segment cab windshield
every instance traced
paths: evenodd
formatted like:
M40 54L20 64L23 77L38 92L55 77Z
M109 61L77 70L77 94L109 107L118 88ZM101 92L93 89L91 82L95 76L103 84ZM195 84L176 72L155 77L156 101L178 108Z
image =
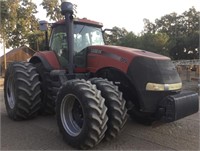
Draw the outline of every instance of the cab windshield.
M85 25L75 24L74 27L74 48L75 54L79 52L88 46L95 45L104 45L104 42L102 33L101 28ZM68 48L67 47L66 38L65 25L59 25L55 27L54 27L51 35L50 46L51 50L55 51L59 56L60 56L63 50Z
M85 25L75 25L74 28L74 48L76 52L80 52L80 51L88 46L95 45L104 45L104 42L102 34L101 28L94 27Z

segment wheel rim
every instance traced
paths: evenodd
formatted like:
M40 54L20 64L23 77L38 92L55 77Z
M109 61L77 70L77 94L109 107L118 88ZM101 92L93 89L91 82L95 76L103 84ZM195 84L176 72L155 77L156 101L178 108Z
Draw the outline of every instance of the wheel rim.
M63 99L61 105L60 116L61 114L61 120L64 128L67 133L72 136L77 136L81 133L84 121L84 116L83 112L82 107L78 98L72 94L67 94Z
M7 79L6 91L7 89L6 93L7 92L6 96L7 95L8 104L11 109L13 109L15 105L16 102L14 92L13 78L9 76L8 81Z

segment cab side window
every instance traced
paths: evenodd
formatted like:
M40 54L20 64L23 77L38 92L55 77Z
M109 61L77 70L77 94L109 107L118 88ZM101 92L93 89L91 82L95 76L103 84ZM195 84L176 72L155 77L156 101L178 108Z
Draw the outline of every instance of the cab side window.
M56 53L60 62L60 63L63 67L66 66L67 66L67 47L66 36L66 32L63 30L65 29L63 25L59 25L55 27L54 26L52 33L51 32L50 45L50 49Z

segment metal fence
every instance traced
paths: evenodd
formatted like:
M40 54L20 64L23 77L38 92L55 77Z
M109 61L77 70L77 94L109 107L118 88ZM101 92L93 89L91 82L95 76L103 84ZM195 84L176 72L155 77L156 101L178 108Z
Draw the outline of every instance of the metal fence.
M200 77L200 66L194 65L196 66L192 67L189 65L177 65L176 67L179 74L182 80L190 81L195 80L193 81L198 81L200 80L199 75Z
M175 66L182 65L200 65L200 60L198 59L194 59L192 60L181 60L171 61L173 62Z

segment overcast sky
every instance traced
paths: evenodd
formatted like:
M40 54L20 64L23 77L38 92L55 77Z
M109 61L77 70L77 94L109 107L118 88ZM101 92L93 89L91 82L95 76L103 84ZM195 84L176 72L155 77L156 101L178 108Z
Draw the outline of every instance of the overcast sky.
M115 26L121 27L125 27L128 31L132 31L136 34L140 33L143 29L144 26L143 21L144 18L150 19L150 21L154 21L155 19L170 13L175 12L181 15L184 11L188 11L193 5L196 9L196 10L200 11L200 0L136 0L99 0L101 1L95 0L71 0L70 2L77 4L78 17L81 18L85 17L89 19L98 21L103 23L105 28L111 28ZM38 17L42 19L46 19L45 12L40 5L39 9L39 13ZM42 2L37 1L37 5L38 4Z

